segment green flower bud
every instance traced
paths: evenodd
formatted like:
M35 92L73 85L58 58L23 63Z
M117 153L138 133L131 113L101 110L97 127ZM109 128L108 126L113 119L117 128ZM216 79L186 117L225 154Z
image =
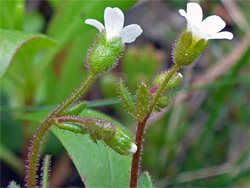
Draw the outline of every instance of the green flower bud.
M158 104L160 108L166 108L167 107L169 103L169 99L167 98L170 98L166 95L162 97L160 98L162 99L160 99Z
M116 127L116 131L114 137L113 137L109 139L103 139L103 140L107 146L108 146L118 153L122 155L127 155L131 153L133 154L137 151L137 147L132 138L131 134L126 130L121 127L117 126Z
M181 73L175 73L171 78L166 86L166 90L168 91L176 88L180 86L182 81L183 75L182 77ZM163 82L169 73L169 71L165 71L161 73L155 77L154 82L153 82L155 86L160 87L160 86Z
M96 144L98 144L96 140L103 140L106 145L108 146L116 152L122 155L127 155L130 153L134 154L137 150L137 147L134 142L132 138L132 134L124 128L121 127L115 123L108 120L93 118L82 117L72 116L63 116L65 117L61 117L55 118L53 123L59 128L65 130L67 130L75 133L84 134L89 134L91 140Z
M194 36L191 32L187 31L187 29L184 29L181 35L174 48L173 54L174 60L175 63L181 67L189 65L193 63L198 57L203 50L207 47L208 43L208 41L202 38L203 39L200 39Z
M124 50L125 46L122 41L122 38L119 36L114 37L108 40L106 38L106 33L104 29L97 37L97 38L94 45L90 50L87 57L87 64L89 71L93 74L98 75L106 72L112 69L117 64L118 60L122 54L123 50Z

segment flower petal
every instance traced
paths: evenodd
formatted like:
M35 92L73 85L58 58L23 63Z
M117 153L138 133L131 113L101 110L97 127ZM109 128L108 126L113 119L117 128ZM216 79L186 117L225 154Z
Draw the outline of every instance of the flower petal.
M179 10L179 14L180 12L181 16L185 17L187 21L187 25L188 31L192 32L191 24L187 14L185 11L186 10L180 9Z
M203 14L202 9L198 3L188 3L187 6L187 13L189 20L192 26L193 25L199 25L201 23L203 16Z
M132 25L129 25L123 28L122 32L121 30L121 35L123 43L130 43L135 41L138 36L140 36L143 31L139 25L135 24L130 24Z
M218 16L214 15L207 17L200 25L200 30L205 33L212 35L215 35L213 34L217 33L223 29L226 25L224 21Z
M223 31L225 32L220 32L215 34L210 37L207 38L209 39L227 39L231 40L233 38L233 34L231 32Z
M115 36L119 36L122 29L124 25L124 15L122 11L118 8L113 8L107 7L105 10L104 15L104 19L107 36L107 39L109 39Z
M86 24L96 27L99 31L100 33L104 28L104 27L102 23L94 19L87 19L85 20L85 24Z

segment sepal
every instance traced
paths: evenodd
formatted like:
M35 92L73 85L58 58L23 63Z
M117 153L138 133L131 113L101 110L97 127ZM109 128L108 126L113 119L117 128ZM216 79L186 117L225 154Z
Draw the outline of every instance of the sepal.
M107 146L108 146L118 153L122 155L127 155L132 153L132 154L136 152L137 151L137 147L135 144L133 138L132 140L132 135L126 129L119 126L118 127L117 125L116 130L114 137L113 137L109 139L103 139L103 140Z
M209 42L207 40L203 39L198 39L197 37L193 36L191 32L187 31L187 29L184 29L179 39L175 45L173 53L174 62L181 67L187 66L191 64L198 58L200 54L207 46Z
M115 67L125 47L120 36L114 37L112 39L108 40L106 38L106 32L104 29L97 37L97 38L94 45L93 46L89 51L88 55L87 56L87 65L90 73L94 74L95 75L99 75L111 70L114 66Z

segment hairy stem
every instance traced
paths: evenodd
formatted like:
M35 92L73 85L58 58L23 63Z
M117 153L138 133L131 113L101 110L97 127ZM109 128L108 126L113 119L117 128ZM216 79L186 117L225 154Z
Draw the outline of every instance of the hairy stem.
M137 151L133 156L131 171L130 188L136 188L137 186L137 181L139 172L140 156L142 147L143 133L144 133L146 124L155 106L159 100L166 87L166 86L171 78L174 74L180 67L176 64L175 64L170 71L168 75L165 79L161 85L158 89L152 100L151 104L150 102L149 110L146 116L143 121L139 122L138 121L138 125L136 135L136 140L135 142L137 146Z
M49 155L46 155L44 158L43 167L42 171L43 170L42 174L41 187L44 188L48 188L49 186L49 174L50 168L51 156Z
M28 161L27 159L28 165L26 169L26 177L25 182L26 180L26 186L29 188L35 188L36 186L36 173L39 157L40 149L42 145L45 136L48 132L54 121L53 120L54 117L59 117L66 108L76 101L81 97L82 97L92 82L95 78L94 74L89 74L86 79L86 80L82 82L81 86L69 97L67 98L66 102L64 102L47 117L41 125L38 130L34 137L34 139L31 143L31 147L29 148Z
M148 118L145 118L144 121L140 122L138 122L137 132L136 133L136 140L135 142L137 146L137 151L133 156L131 171L130 187L132 188L136 188L137 186L137 182L139 170L140 157L142 144L143 135L145 128L146 123Z

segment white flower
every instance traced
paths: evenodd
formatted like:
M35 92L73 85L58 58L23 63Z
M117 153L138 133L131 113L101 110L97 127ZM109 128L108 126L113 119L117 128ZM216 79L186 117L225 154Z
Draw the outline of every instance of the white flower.
M205 40L214 39L227 39L231 40L233 38L233 34L230 32L225 32L227 31L220 32L226 25L224 21L218 16L214 15L207 17L206 19L202 21L203 17L203 13L201 8L199 4L195 3L188 3L187 6L187 12L182 9L179 10L179 13L186 18L187 22L187 28L194 36L198 37L198 39L204 38Z
M108 40L114 37L119 36L122 38L122 42L125 43L129 43L134 42L137 37L141 35L142 31L142 30L140 26L136 24L132 24L127 26L123 28L124 24L124 15L122 11L118 8L113 8L107 7L104 12L104 18L105 26L104 28L103 24L98 21L94 19L89 19L85 20L85 23L93 26L97 28L100 32L105 29L106 29L106 34L107 40Z

